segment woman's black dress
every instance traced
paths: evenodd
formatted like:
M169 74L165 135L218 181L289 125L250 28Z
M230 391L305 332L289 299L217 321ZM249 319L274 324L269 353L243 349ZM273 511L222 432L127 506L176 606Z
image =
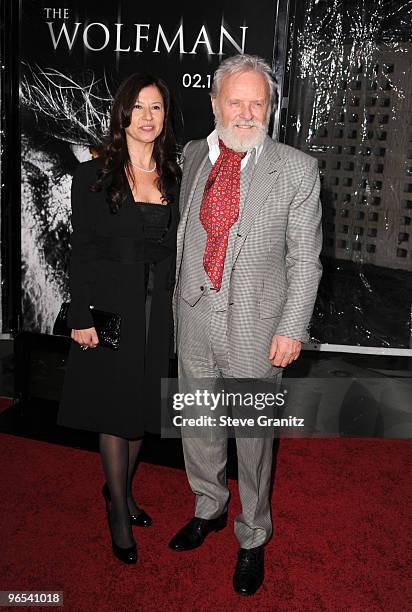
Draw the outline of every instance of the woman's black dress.
M71 305L69 313L69 326L76 329L93 327L89 306L121 315L121 334L119 351L101 347L84 351L72 341L57 422L61 425L131 438L140 437L145 431L159 432L161 402L160 391L161 377L168 378L170 357L173 351L173 323L171 303L174 283L176 236L178 217L178 193L176 185L173 204L166 205L133 202L131 190L117 214L110 211L104 190L94 193L89 190L101 165L101 161L96 160L80 164L73 178L72 191L72 249L70 271Z

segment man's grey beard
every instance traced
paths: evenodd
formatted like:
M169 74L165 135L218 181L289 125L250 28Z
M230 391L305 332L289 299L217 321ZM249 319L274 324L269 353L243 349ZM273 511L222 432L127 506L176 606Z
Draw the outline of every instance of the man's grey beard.
M268 127L268 120L263 123L253 120L242 120L240 119L231 121L225 128L222 123L221 118L219 113L216 113L215 120L215 125L218 135L227 147L238 152L245 152L254 148L262 144L266 136ZM234 133L234 127L239 125L250 126L256 127L252 134L244 137L238 136Z

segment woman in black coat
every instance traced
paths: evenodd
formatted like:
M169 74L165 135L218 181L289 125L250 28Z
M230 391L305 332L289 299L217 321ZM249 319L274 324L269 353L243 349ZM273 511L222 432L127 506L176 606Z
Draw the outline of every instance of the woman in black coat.
M113 102L109 137L100 158L79 165L73 177L72 190L72 248L70 270L71 301L68 319L72 340L58 418L60 425L99 432L99 444L106 482L103 488L114 554L125 563L136 563L137 551L131 528L131 524L150 525L152 519L136 504L132 494L132 481L144 431L158 431L160 418L160 378L168 376L169 357L172 349L173 327L171 303L174 280L176 236L178 217L178 191L181 172L176 160L176 144L172 126L170 94L164 82L158 78L134 74L122 84ZM90 310L91 305L97 309L121 315L120 349L116 350L100 346Z

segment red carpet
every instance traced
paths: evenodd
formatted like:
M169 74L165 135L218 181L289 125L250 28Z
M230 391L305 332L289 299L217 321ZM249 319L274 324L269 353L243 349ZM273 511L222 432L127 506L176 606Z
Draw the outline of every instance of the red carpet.
M274 536L266 549L266 582L254 598L241 598L232 592L231 579L238 546L231 527L208 538L200 550L179 554L167 549L167 542L192 514L193 500L183 472L145 464L140 466L135 486L137 498L155 520L150 529L133 529L139 545L140 562L128 568L112 557L100 491L102 480L99 458L96 454L5 435L0 435L2 478L0 490L1 500L2 550L0 562L1 590L64 590L65 610L74 611L215 611L244 610L297 612L316 611L394 611L412 610L411 573L411 482L412 444L406 441L372 440L286 440L281 443L273 500ZM235 483L231 483L230 519L240 510Z

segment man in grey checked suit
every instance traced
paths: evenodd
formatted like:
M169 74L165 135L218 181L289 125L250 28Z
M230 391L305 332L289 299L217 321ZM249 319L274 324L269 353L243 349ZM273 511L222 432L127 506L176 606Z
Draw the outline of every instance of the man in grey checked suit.
M190 142L185 146L180 205L181 220L178 231L175 306L179 376L183 379L243 378L280 380L281 370L299 356L302 341L308 340L308 328L320 280L321 218L317 161L300 151L272 140L266 133L275 100L275 87L270 68L261 58L240 54L223 61L215 73L211 96L217 129L204 140ZM263 582L263 546L271 536L270 489L273 438L267 437L237 437L238 475L242 512L235 520L235 533L240 545L233 583L235 591L241 594L253 594ZM217 531L226 525L228 494L225 476L228 440L209 437L192 437L182 434L187 478L196 497L195 517L178 532L168 545L176 551L189 550L200 546L211 531ZM220 206L216 217L223 216L228 226L225 236L214 242L216 214L214 206ZM225 214L225 202L235 202L235 207Z

